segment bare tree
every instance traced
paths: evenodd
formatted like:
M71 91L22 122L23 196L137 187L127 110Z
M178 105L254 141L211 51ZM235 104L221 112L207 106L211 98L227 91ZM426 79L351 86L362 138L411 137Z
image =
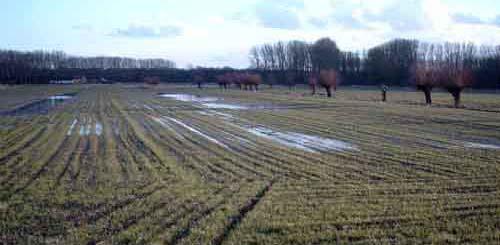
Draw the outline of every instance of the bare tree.
M437 68L433 68L424 63L417 64L414 72L415 80L415 84L418 90L422 91L424 93L425 99L427 105L432 105L432 95L431 95L433 88L437 85L438 81L438 72Z
M275 74L274 74L270 72L269 72L265 74L265 81L268 85L270 89L272 89L274 85L275 83L276 85L276 78Z
M308 81L309 85L312 91L312 95L315 95L316 93L316 87L318 83L318 79L316 75L312 74L310 76L309 74Z
M258 91L259 87L259 86L262 82L262 79L260 75L256 74L244 74L239 76L241 76L241 78L242 82L245 87L245 90L251 89L250 90Z
M198 89L203 89L202 83L203 85L204 77L200 74L195 74L193 77L193 81L196 85L197 84Z
M461 98L461 94L464 89L465 88L469 86L473 83L473 78L472 71L468 69L464 69L457 72L454 72L441 86L445 89L453 96L454 100L454 106L457 108L461 107L460 106Z
M332 88L335 92L339 83L339 77L338 72L332 69L328 69L330 70L322 70L319 75L319 77L318 84L323 87L326 91L328 97L332 97Z
M241 80L243 76L243 75L236 72L229 72L222 75L217 76L216 79L218 84L221 89L226 90L230 87L231 83L233 83L237 85L241 90Z
M261 67L261 54L258 47L252 47L250 51L250 57L251 65L253 68L260 69Z
M474 68L477 51L476 46L471 43L466 44L454 43L446 43L444 46L444 52L445 54L444 59L445 63L444 66L445 70L441 72L445 78L440 81L440 85L452 95L454 99L454 104L457 109L460 106L461 94L465 87L470 86L474 81L472 69Z
M311 50L311 56L313 68L314 72L319 72L323 70L327 70L332 69L337 70L339 66L340 62L340 51L338 48L336 43L332 40L328 38L324 38L317 41L312 45Z

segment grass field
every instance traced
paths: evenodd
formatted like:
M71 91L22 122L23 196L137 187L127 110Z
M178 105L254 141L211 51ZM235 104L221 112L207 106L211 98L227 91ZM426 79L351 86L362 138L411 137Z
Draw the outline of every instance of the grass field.
M435 106L425 107L422 93L390 90L387 103L380 103L378 90L342 88L332 100L322 96L310 96L306 89L289 90L282 88L264 89L256 93L236 90L222 91L215 88L200 90L184 86L164 85L153 88L131 85L82 85L78 86L44 86L8 87L0 91L0 244L327 244L338 243L457 243L500 244L500 94L465 92L462 109L451 108L453 98L447 93L434 93ZM61 104L45 103L34 107L29 105L53 95L73 93L77 95ZM49 105L48 111L36 109Z

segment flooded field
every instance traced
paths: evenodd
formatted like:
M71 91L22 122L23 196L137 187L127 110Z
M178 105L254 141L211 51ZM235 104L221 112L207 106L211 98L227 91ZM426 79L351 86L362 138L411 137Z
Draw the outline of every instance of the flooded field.
M10 111L7 111L1 114L5 115L9 115L20 116L24 115L43 114L47 114L51 111L60 108L66 104L71 102L77 94L60 94L58 95L54 95L44 99L37 100L21 106Z
M494 110L482 111L476 109L500 106L499 95L464 94L465 110L441 106L451 100L450 95L435 93L435 107L423 107L423 94L408 92L393 92L388 103L377 102L379 91L340 90L334 99L309 95L308 90L266 89L256 92L210 88L201 90L179 85L163 85L150 88L130 89L130 85L90 86L69 94L70 87L50 87L50 94L38 94L33 90L0 91L9 95L0 98L17 98L16 103L4 107L0 119L0 243L13 244L131 244L265 244L400 243L467 243L490 244L498 240L499 229L498 212L500 208L498 177L500 157L500 114Z
M500 145L487 144L479 143L470 142L466 142L464 143L465 147L471 148L486 149L496 150L500 150Z
M205 97L187 94L160 94L159 96L163 98L167 98L184 102L191 102L203 107L214 109L218 109L239 110L245 110L250 108L242 105L225 103L224 104L223 99L214 97Z

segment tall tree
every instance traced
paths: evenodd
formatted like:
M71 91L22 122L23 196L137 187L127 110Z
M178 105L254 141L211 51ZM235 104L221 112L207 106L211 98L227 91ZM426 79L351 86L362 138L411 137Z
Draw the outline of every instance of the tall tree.
M318 73L322 70L327 70L331 69L338 70L340 62L340 51L337 46L336 42L328 38L322 38L314 43L311 48L311 58L314 72Z

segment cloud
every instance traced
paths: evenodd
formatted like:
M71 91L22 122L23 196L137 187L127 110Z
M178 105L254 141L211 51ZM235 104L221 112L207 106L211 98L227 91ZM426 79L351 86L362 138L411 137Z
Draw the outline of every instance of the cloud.
M336 24L345 28L350 29L364 29L368 27L368 23L365 23L363 16L364 12L363 7L365 7L360 2L352 1L343 1L337 0L337 1L331 1L330 8L334 11L329 14L326 17Z
M270 28L283 29L294 30L300 28L300 20L296 14L286 9L278 8L270 7L272 8L266 7L258 7L256 13L260 24L265 27Z
M303 0L275 0L271 1L261 1L261 3L271 4L276 6L280 6L286 8L291 8L302 9L305 7L304 2Z
M328 24L328 20L322 18L312 17L310 17L308 23L318 28L322 29L326 28Z
M364 22L359 18L352 15L353 14L346 13L345 14L335 15L333 17L334 21L344 27L351 29L365 29L369 28L368 24Z
M147 26L139 25L131 25L125 29L116 29L111 35L116 37L139 38L164 38L180 36L182 33L182 28L175 26L163 26L159 28L155 28Z
M463 24L487 24L478 17L473 15L460 13L459 13L452 15L452 18L455 22Z
M410 0L406 1L397 1L392 4L388 6L379 13L368 13L365 15L368 20L373 21L382 22L388 24L393 30L400 31L420 31L425 29L429 25L424 9L422 0Z
M72 28L73 30L80 31L86 31L88 32L93 30L93 27L89 24L80 24L76 25L73 25Z
M210 61L219 62L227 62L231 59L230 58L226 56L221 56L217 55L215 56L211 56L213 57L209 58Z
M500 27L500 15L498 15L493 19L488 21L484 21L480 18L476 16L468 14L459 13L452 15L453 20L457 23L462 24L480 25L487 26L493 26Z
M299 29L301 25L299 16L297 11L304 8L304 1L294 0L289 1L281 0L274 1L261 1L256 4L255 8L255 12L258 23L264 27L269 28L281 29L294 30Z
M500 27L500 14L496 16L496 17L492 22L492 24L498 27Z

